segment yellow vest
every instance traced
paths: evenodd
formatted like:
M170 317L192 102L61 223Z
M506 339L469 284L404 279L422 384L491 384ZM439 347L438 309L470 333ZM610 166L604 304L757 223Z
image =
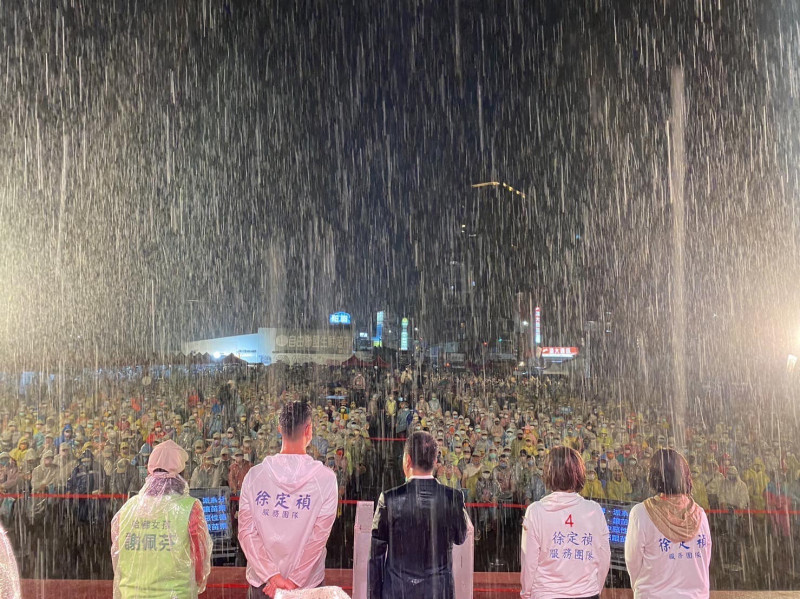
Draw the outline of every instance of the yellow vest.
M189 534L189 517L196 500L192 497L177 495L154 497L138 495L129 500L121 509L119 514L118 561L115 576L115 584L119 589L121 599L196 599L198 595Z

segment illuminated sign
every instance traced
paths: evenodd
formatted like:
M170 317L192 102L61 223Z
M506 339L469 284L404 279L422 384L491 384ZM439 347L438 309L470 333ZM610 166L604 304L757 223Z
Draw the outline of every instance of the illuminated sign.
M231 539L231 525L232 521L229 507L228 494L227 488L204 488L202 489L190 489L190 495L200 500L207 525L207 527L212 539Z
M382 338L383 326L385 315L385 311L378 311L376 317L376 334L373 340L373 344L377 347L382 346Z
M542 341L541 332L541 308L536 306L535 311L535 319L534 323L535 327L535 344L539 345Z
M351 314L344 312L337 312L329 315L329 324L334 325L351 325Z
M275 339L275 351L282 353L348 353L352 345L352 337L343 330L335 331L328 330L318 331L306 331L280 330Z
M408 351L408 338L409 340L408 332L408 328L409 322L408 318L403 318L401 322L401 330L400 351Z
M577 356L579 352L579 347L541 347L541 357L555 359L563 358L571 358Z
M601 507L606 520L609 531L609 543L615 547L624 547L629 523L629 512L631 505L625 506L617 506L609 505Z

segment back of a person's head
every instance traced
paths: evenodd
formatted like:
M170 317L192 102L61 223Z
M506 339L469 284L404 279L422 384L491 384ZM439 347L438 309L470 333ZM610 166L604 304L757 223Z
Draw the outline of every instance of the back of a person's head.
M433 470L438 452L438 447L435 439L430 433L422 431L416 431L406 441L405 453L410 456L412 467L420 471L429 472Z
M651 458L648 480L650 486L654 491L668 495L690 494L692 490L692 481L690 468L686 459L679 453L672 449L658 449Z
M545 459L543 477L544 484L549 490L559 492L580 492L584 487L586 478L584 462L579 453L570 447L564 446L559 446L550 450Z
M295 440L300 438L307 424L311 422L312 414L311 405L306 401L295 401L286 403L282 408L279 418L279 422L282 436L290 440Z

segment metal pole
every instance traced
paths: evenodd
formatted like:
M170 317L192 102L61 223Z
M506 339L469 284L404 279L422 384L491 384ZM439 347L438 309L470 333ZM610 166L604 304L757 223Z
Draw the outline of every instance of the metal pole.
M154 288L154 280L151 280L151 316L152 338L152 354L155 355L156 353L156 338L155 315Z
M670 200L672 215L672 268L670 285L671 295L672 329L672 359L673 373L672 406L675 440L677 447L685 448L685 416L687 401L686 363L685 359L686 347L686 312L684 292L685 284L685 209L684 190L686 166L685 145L685 121L684 76L682 67L674 66L671 71L671 95L672 99L671 116L668 126L670 176L669 181Z

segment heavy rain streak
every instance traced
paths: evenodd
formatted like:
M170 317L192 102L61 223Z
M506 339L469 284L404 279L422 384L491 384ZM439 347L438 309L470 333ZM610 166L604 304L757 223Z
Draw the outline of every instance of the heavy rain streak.
M647 477L655 450L678 449L691 467L692 496L709 517L711 590L800 589L800 110L800 4L792 0L590 0L399 2L37 0L0 3L0 521L14 552L25 597L100 580L101 597L112 589L112 516L145 485L150 454L169 438L186 449L189 494L201 500L214 546L207 597L244 597L246 555L238 540L239 493L248 471L282 450L277 415L286 402L304 399L312 405L313 438L306 452L336 473L339 505L327 545L328 581L358 596L357 505L404 483L404 439L417 430L429 431L439 444L434 477L463 494L471 524L475 597L513 597L520 589L522 522L528 506L544 497L543 463L555 446L571 446L581 454L589 477L581 494L605 507L612 561L605 588L632 586L623 551L631 507L656 494Z

